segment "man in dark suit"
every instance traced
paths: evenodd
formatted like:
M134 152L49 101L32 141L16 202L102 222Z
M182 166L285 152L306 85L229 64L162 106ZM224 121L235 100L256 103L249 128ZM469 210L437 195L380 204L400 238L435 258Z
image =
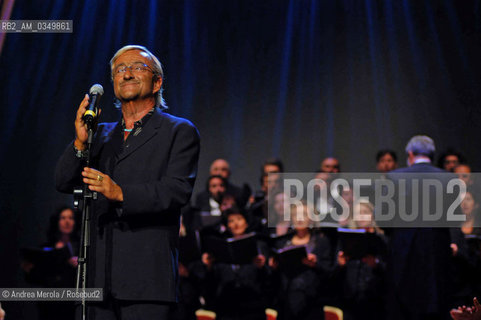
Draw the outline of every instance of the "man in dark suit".
M197 203L196 208L203 212L209 212L213 215L221 216L221 207L222 201L226 192L226 186L227 182L222 176L218 175L213 175L208 178L206 185L206 189L208 192L208 197L207 201L203 199Z
M251 194L251 190L249 186L245 184L241 187L232 184L229 180L231 173L229 164L226 160L222 159L217 159L212 162L209 171L210 176L221 176L225 181L225 193L234 197L235 198L236 206L243 208L245 207L249 198ZM207 188L197 194L195 202L195 207L199 209L204 208L208 208L210 200L210 195L207 184Z
M406 228L386 228L385 230L390 239L390 258L388 266L389 284L388 314L390 320L449 319L449 308L447 304L449 297L449 266L451 253L449 228L430 227L419 220L420 224ZM405 180L407 188L405 192L397 190L395 196L398 209L400 201L405 201L407 212L412 208L413 198L417 196L419 201L423 198L429 201L429 208L432 209L435 201L419 187L418 192L412 193L412 183L415 178L421 180L425 178L434 179L441 182L444 191L449 177L444 171L433 166L432 162L435 150L434 140L426 136L415 136L407 143L406 150L408 158L408 167L392 171L388 176L398 186L401 179ZM419 204L416 210L420 214L426 209ZM447 205L443 205L443 214L445 217ZM449 202L453 199L447 199L443 195L443 201Z
M74 187L80 185L82 181L88 185L89 189L98 193L99 197L94 203L91 230L91 241L88 280L88 287L104 287L104 302L88 307L88 319L166 319L167 314L177 300L178 270L178 238L181 207L189 201L196 176L199 148L199 137L196 128L187 120L169 115L161 110L167 108L161 96L163 73L160 61L143 46L127 46L120 49L110 61L115 95L121 104L122 118L116 123L100 123L92 145L90 168L84 167L84 155L87 139L87 132L83 117L89 102L87 94L79 107L75 123L76 140L67 147L56 168L56 186L59 191L71 193Z

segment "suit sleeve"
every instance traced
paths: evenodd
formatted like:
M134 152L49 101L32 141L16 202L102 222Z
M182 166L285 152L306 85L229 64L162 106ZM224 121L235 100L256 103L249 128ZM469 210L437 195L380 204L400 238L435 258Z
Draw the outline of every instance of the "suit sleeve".
M73 141L67 147L57 163L55 173L55 180L56 188L59 192L68 193L73 193L73 188L82 185L81 174L84 162L83 160L76 157L73 146Z
M198 130L189 122L181 122L173 126L172 142L170 145L170 150L159 150L159 152L169 152L166 174L161 176L158 181L135 184L126 184L121 186L124 198L121 216L142 213L151 213L174 209L180 209L183 205L187 204L191 196L196 175L200 146Z
M77 157L74 150L74 141L72 141L66 148L57 163L55 171L55 183L57 191L72 194L75 187L83 186L83 183L81 173L83 169L86 165L86 161ZM97 132L94 136L94 141L93 145L98 144L97 140L103 133L109 124L104 123L100 123L97 128ZM94 159L90 160L92 164ZM92 154L95 151L91 150Z

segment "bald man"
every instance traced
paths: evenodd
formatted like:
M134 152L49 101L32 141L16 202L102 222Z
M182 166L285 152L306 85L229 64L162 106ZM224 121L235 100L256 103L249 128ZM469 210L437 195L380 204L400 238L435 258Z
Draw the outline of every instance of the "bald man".
M251 188L246 184L244 184L243 187L239 187L231 183L230 183L229 179L231 174L230 167L229 163L224 159L219 158L213 161L210 166L209 175L212 176L220 176L225 179L226 183L226 189L225 194L234 196L237 206L241 207L245 207L248 199L251 194ZM206 189L196 196L195 207L203 211L209 211L210 205L210 198L209 191Z

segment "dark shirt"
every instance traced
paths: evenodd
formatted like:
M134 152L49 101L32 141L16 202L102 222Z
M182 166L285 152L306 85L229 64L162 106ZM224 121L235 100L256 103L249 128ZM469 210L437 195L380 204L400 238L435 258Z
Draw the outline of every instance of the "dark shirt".
M143 127L151 117L155 109L155 107L154 107L141 119L137 121L134 123L134 127L129 131L130 129L126 129L125 122L124 118L122 117L121 121L121 125L124 132L130 132L129 137L131 136L135 136L139 135L142 130Z

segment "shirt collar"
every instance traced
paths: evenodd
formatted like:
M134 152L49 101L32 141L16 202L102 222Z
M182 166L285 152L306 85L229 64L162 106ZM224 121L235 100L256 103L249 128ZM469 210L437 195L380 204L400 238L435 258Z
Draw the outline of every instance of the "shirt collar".
M415 160L414 160L413 164L426 163L431 163L431 160L430 160L426 158L419 158Z
M151 117L155 110L155 107L151 108L148 113L143 117L139 120L134 123L134 128L143 127L145 124ZM125 121L123 117L121 119L121 124L123 129L126 129L125 125Z

